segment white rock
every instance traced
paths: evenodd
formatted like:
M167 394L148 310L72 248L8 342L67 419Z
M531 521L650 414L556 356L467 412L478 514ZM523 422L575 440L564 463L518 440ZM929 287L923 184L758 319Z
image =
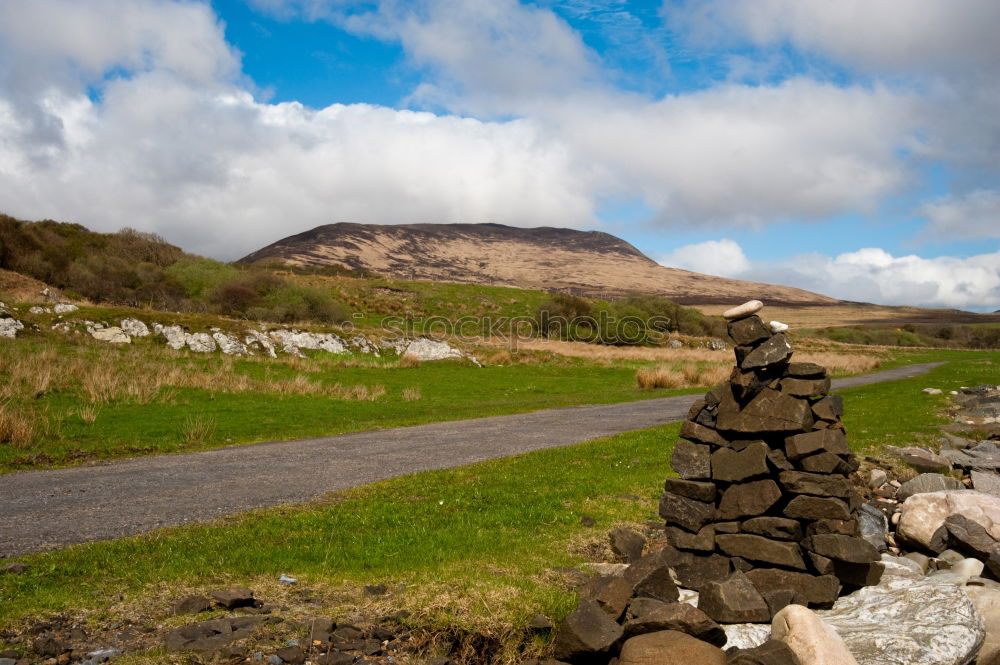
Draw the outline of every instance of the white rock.
M195 333L188 336L186 341L188 348L192 351L202 353L214 352L217 347L215 340L207 333Z
M24 329L23 323L13 318L0 318L0 338L8 338L12 339L16 337L17 332Z
M347 352L347 346L343 339L332 333L320 333L302 332L294 330L278 329L269 333L272 340L282 345L284 352L292 352L291 348L300 349L319 350L339 354Z
M906 541L923 549L929 549L935 533L943 524L949 515L959 514L982 525L994 538L1000 540L1000 497L972 490L946 490L946 491L923 493L911 496L902 504L900 520L897 529L897 535Z
M974 558L967 558L951 566L949 572L960 575L964 578L963 584L967 582L970 578L980 576L984 569L984 563Z
M974 657L984 634L981 617L961 587L929 577L918 580L897 576L884 577L877 586L865 587L837 600L832 609L815 613L838 632L860 665L964 665Z
M253 329L249 329L244 340L246 347L261 350L272 358L276 357L275 349L274 345L269 337L261 332Z
M931 395L935 395L942 394L942 390L935 388L926 388L922 390L923 393Z
M887 472L881 469L872 469L870 472L869 483L869 487L876 490L886 483L887 479Z
M959 394L958 391L952 390L953 391L949 391L949 394L953 396L957 396Z
M29 313L34 314L39 314L52 313L52 310L50 308L38 306L33 306L29 309Z
M825 623L816 613L801 605L788 605L777 613L772 619L771 638L782 641L796 654L801 665L859 665L838 632Z
M94 329L90 334L97 340L115 344L126 344L131 342L131 338L119 327L105 327L107 328Z
M925 577L924 572L919 564L914 561L905 558L883 553L881 560L884 566L883 571L883 577L888 576L907 577L913 579L921 579Z
M121 328L129 335L134 338L137 337L145 337L150 335L150 332L146 324L139 320L134 318L128 318L121 320Z
M78 310L80 308L74 304L66 303L59 303L53 306L53 312L60 314L70 313Z
M971 599L978 612L982 617L985 633L984 640L977 656L977 663L994 663L1000 655L1000 590L986 586L967 586L962 589Z
M736 319L745 317L753 314L759 311L763 308L763 303L758 300L750 300L738 306L729 309L723 312L723 317L727 319Z
M401 357L410 341L403 338L397 338L395 339L383 339L379 341L379 345L382 349L391 350Z
M158 332L166 338L166 344L175 350L179 350L185 347L188 340L189 334L178 325L166 326L161 326L158 324L154 324L154 328L159 327Z
M786 324L778 321L770 321L769 325L772 332L774 333L778 333L787 331L790 327Z
M735 647L743 649L750 649L761 645L771 637L772 630L770 625L766 624L723 624L722 627L727 637L726 648Z
M380 352L378 346L374 344L363 335L355 335L349 342L351 347L362 353L372 354L376 356L380 356Z
M211 336L217 344L222 353L228 355L248 355L247 347L236 339L228 336L220 332L215 332Z
M454 358L463 358L463 352L450 346L447 342L431 340L422 337L412 341L408 344L403 355L411 356L420 361L433 361Z

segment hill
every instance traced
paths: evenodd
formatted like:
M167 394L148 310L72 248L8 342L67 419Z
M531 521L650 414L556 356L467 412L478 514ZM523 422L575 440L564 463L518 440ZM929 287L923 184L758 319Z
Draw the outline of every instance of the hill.
M661 266L623 240L607 233L559 228L518 228L495 224L426 224L380 225L341 223L322 226L282 239L244 257L240 262L249 263L276 259L294 266L339 266L401 279L421 279L518 287L526 289L566 292L587 297L614 299L636 292L663 296L679 303L733 303L756 297L772 304L808 305L837 303L836 299L790 287L727 279Z

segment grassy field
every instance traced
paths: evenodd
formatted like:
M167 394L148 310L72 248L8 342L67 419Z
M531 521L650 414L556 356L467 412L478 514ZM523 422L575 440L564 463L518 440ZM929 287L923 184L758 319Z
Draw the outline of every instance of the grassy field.
M512 659L522 649L539 651L524 624L536 611L558 619L573 607L574 595L551 569L605 556L604 533L615 524L656 520L656 502L679 426L675 424L576 445L448 470L417 474L335 494L316 504L258 511L208 524L171 528L129 539L77 546L20 558L32 568L24 575L0 577L0 628L12 628L54 613L78 613L95 627L112 624L126 614L138 621L169 624L169 603L188 592L236 582L252 586L264 599L281 599L288 594L274 583L280 573L294 574L321 602L322 612L410 610L414 625L438 628L456 635L487 635ZM920 393L928 385L946 390L998 380L1000 359L996 353L936 353L918 360L944 359L950 362L923 377L845 390L845 424L854 450L875 455L883 444L909 445L931 442L948 398ZM394 590L388 597L366 598L359 586L382 583ZM584 513L598 522L590 529L579 524ZM134 662L154 662L159 654L152 652Z

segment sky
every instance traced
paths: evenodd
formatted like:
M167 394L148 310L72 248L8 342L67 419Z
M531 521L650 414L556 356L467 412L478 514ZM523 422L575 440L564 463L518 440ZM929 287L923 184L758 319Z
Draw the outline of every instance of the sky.
M1000 3L995 0L535 0L0 0L0 211L17 217L78 222L101 232L128 227L158 233L186 250L229 261L283 237L327 223L496 223L600 230L620 236L663 265L730 277L792 285L847 300L987 311L1000 310L1000 38Z

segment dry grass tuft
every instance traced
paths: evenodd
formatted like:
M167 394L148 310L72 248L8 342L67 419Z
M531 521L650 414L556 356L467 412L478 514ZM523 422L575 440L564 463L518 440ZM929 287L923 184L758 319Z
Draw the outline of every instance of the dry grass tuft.
M685 385L687 381L683 372L678 372L667 366L661 366L657 367L648 367L640 368L636 373L636 382L639 388L645 390L660 388L678 388Z
M422 399L422 395L419 388L405 388L402 393L402 399L405 401L416 401Z
M0 408L0 443L5 443L17 448L28 447L35 439L38 417L34 410L25 408L18 408L8 404L2 404Z
M182 428L182 434L185 441L189 443L205 443L214 434L216 427L216 421L214 417L190 414L186 416Z
M415 368L421 366L421 361L415 356L407 353L400 358L396 367L408 369Z

